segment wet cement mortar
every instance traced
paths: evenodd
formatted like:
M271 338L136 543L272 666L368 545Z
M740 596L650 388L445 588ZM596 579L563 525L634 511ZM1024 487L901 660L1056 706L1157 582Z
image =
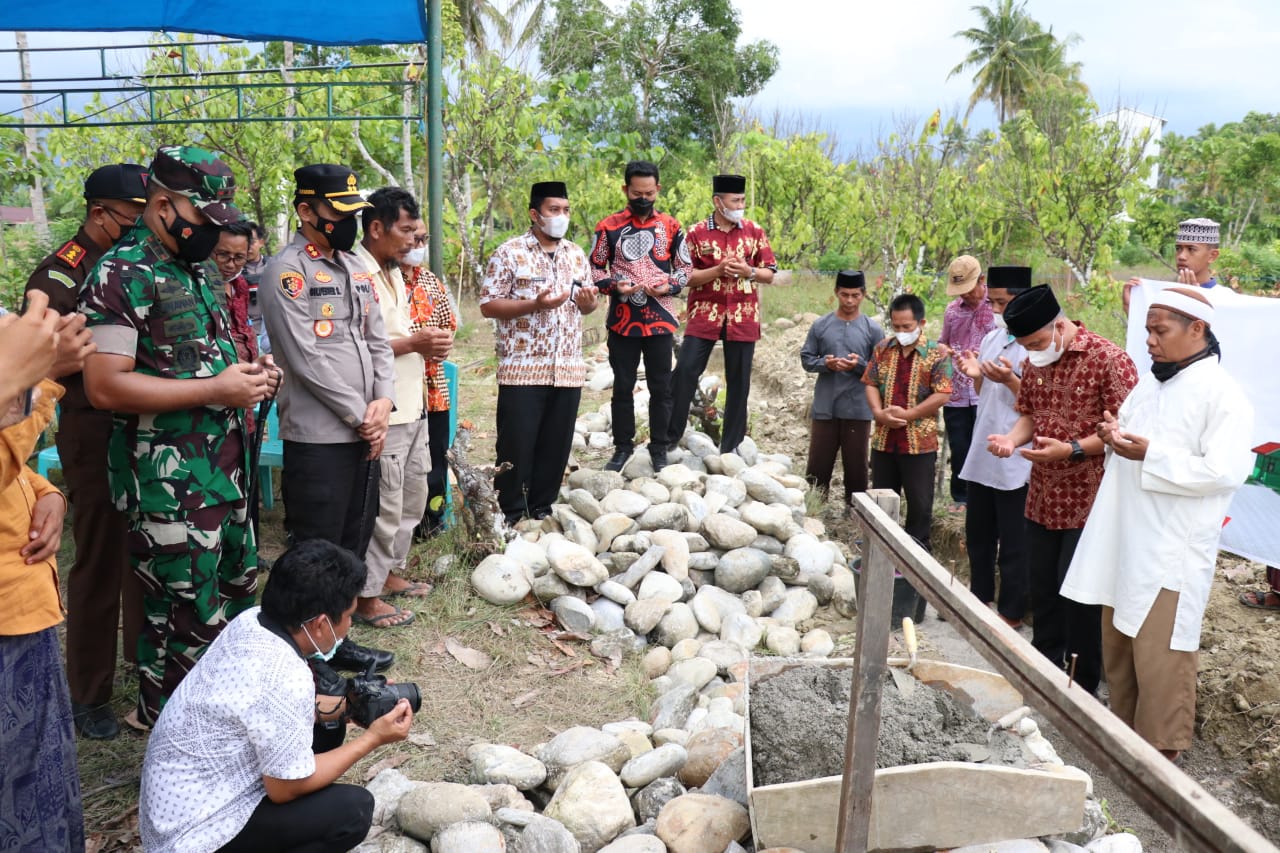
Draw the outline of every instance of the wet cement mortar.
M842 775L848 718L852 669L814 666L799 666L750 686L751 747L754 785L760 786ZM918 682L908 696L899 692L892 677L887 675L883 686L876 767L883 768L940 761L971 761L977 752L987 764L1026 767L1019 739L1001 730L987 737L991 726L945 692Z

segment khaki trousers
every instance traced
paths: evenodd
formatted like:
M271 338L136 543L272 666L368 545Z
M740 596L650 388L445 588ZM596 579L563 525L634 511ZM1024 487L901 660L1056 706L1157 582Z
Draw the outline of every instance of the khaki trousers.
M390 425L382 454L378 461L380 468L379 495L379 511L365 558L368 574L362 597L378 597L389 574L404 567L411 546L414 528L421 522L429 496L428 474L431 466L429 453L427 420L422 418L410 423Z
M1176 751L1188 749L1192 745L1195 718L1198 653L1172 650L1170 644L1179 597L1177 592L1161 589L1136 637L1130 638L1113 627L1113 608L1103 606L1102 627L1103 659L1107 682L1110 688L1110 708L1117 716L1157 749Z

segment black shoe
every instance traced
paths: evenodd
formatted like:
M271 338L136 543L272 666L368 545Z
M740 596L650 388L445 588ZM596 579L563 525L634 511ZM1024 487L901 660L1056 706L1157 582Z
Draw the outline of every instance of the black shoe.
M618 449L610 460L604 467L604 471L611 471L620 472L630 458L633 454L633 449Z
M98 740L108 740L117 737L119 733L119 725L114 713L108 703L93 705L84 705L77 703L72 703L74 725L78 732L85 738Z
M394 661L394 654L389 651L362 646L349 637L345 640L329 663L333 669L339 670L365 673L372 662L376 672L383 672L390 668Z
M309 664L313 672L317 695L332 696L345 696L350 688L350 680L340 674L327 663L317 660L310 660Z
M651 444L649 450L652 468L656 473L668 465L667 450L665 447L658 447Z

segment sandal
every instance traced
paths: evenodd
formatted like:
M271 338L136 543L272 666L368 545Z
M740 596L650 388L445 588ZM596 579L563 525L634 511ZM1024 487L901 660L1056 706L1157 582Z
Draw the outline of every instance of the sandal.
M394 606L394 611L371 617L367 617L357 612L353 612L351 620L355 623L381 629L404 627L412 624L415 618L413 611Z
M428 582L408 581L408 585L402 589L393 591L385 589L381 592L379 597L384 599L401 597L402 598L426 598L432 592L434 585Z
M1268 596L1275 595L1280 598L1280 594L1275 593L1270 590L1265 591L1247 591L1239 595L1239 602L1247 607L1266 610L1280 611L1280 604L1266 604Z

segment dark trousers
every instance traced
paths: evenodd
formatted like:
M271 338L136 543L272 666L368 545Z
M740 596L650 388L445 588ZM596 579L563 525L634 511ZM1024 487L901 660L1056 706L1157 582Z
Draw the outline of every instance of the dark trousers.
M673 336L668 334L639 337L622 336L611 331L608 337L609 362L614 374L614 382L611 401L612 431L615 449L630 450L634 448L635 422L633 395L641 359L644 363L649 394L649 425L651 439L661 442L666 436L672 409L671 386Z
M723 331L726 392L720 447L721 452L733 452L746 435L751 374L755 342L733 341L725 340ZM672 407L669 427L666 434L666 445L673 448L682 436L687 425L692 401L716 341L685 335L682 340L672 385Z
M1025 512L1027 486L1012 490L998 490L970 480L965 522L966 542L971 574L970 589L979 600L985 603L995 601L1000 614L1011 620L1021 620L1027 609L1029 577L1027 531ZM998 564L1000 577L998 598L996 591L996 568Z
M1101 644L1101 606L1079 603L1063 597L1059 592L1083 529L1052 530L1028 519L1030 602L1033 619L1033 646L1057 666L1068 668L1073 653L1077 655L1075 679L1086 690L1095 693L1101 678L1102 667Z
M379 488L380 466L377 460L368 461L369 445L363 441L334 444L303 443L285 440L283 446L282 493L286 511L285 526L291 545L309 539L324 539L349 550L363 561L379 510Z
M829 491L837 452L841 457L843 473L845 502L849 503L854 492L866 492L868 485L868 444L871 421L834 418L812 421L806 472L806 478L825 492Z
M107 478L107 448L112 428L112 416L108 412L67 408L63 409L56 438L71 509L75 554L67 579L66 672L72 702L94 706L111 700L117 657L117 633L121 633L124 660L135 663L138 639L144 624L142 584L131 568L128 549L128 518L114 507Z
M359 845L371 827L374 805L373 796L363 787L347 784L333 784L288 803L276 804L264 796L241 832L231 841L219 849L219 853L345 853Z
M446 454L449 443L449 429L450 411L427 413L428 445L431 467L427 477L428 489L428 503L422 520L420 534L429 535L440 528L445 512L444 499L448 478L448 465Z
M581 388L498 385L496 458L499 465L509 461L513 467L494 478L500 506L509 522L524 516L537 517L548 514L558 495L567 461L571 451L576 417L581 396Z
M934 478L937 452L914 454L891 453L872 450L871 455L871 472L872 486L877 489L888 489L903 494L906 505L906 519L903 529L918 542L926 551L930 550L931 527L934 496Z
M955 503L963 504L967 502L967 482L960 477L972 439L977 410L977 406L944 406L942 410L949 450L950 462L950 496Z

